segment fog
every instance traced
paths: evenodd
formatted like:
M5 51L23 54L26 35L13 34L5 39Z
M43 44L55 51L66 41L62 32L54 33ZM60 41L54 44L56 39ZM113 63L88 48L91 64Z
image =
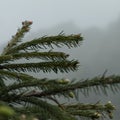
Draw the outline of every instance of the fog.
M120 57L120 46L119 48L120 42L120 33L119 35L120 27L120 16L118 19L113 22L110 23L106 28L92 27L91 27L87 29L81 29L73 22L72 21L58 24L48 29L42 29L32 32L25 37L25 39L29 40L35 38L40 37L44 35L56 35L60 33L60 31L64 30L64 32L67 36L67 34L72 34L81 33L84 38L84 40L82 44L79 48L69 49L63 47L62 49L58 49L58 50L66 52L70 54L71 54L71 58L78 59L80 63L80 66L78 71L77 72L73 72L62 74L61 73L57 74L52 73L50 74L43 74L42 72L37 74L36 77L46 77L46 76L50 78L59 78L66 77L64 78L74 79L74 78L78 80L95 77L96 76L102 75L106 69L108 70L107 75L109 75L116 74L116 75L120 74L120 63L119 65ZM120 117L119 114L120 108L119 104L120 104L119 100L120 96L119 98L120 93L119 92L115 94L110 91L108 91L108 96L102 95L104 94L97 95L93 93L89 94L91 95L87 97L84 97L81 93L80 96L80 101L87 102L95 102L101 100L102 103L106 102L110 100L116 105L117 109L115 113L115 118L116 120Z
M16 29L20 26L22 21L27 20L31 20L35 23L31 26L33 31L40 29L51 27L60 23L67 22L71 21L81 28L87 28L95 26L102 28L106 27L109 23L117 19L119 14L120 14L120 6L119 8L120 1L118 0L90 0L92 1L84 0L50 0L52 1L46 0L35 0L34 2L31 0L9 0L11 1L5 0L0 0L0 25L1 29L0 34L1 32L0 39L0 43L8 41L11 37L16 31Z
M75 48L70 50L65 48L60 49L58 50L64 51L70 54L71 54L71 58L75 58L79 60L80 64L79 70L76 72L71 72L67 74L53 74L55 73L50 74L45 74L45 75L41 74L37 75L37 76L41 76L46 77L46 76L53 78L59 78L63 77L71 79L77 78L75 79L79 80L89 78L94 78L92 77L98 76L103 74L105 70L109 70L108 71L106 75L111 75L116 74L116 75L120 74L120 63L119 65L120 57L120 46L119 48L120 42L120 33L119 35L120 27L120 15L117 19L104 28L95 27L91 27L87 29L81 29L73 22L68 22L62 23L52 27L53 28L39 30L31 34L28 38L41 37L39 36L48 35L55 35L59 33L60 31L64 30L64 33L68 34L72 34L81 33L84 38L84 40L82 44L79 48ZM108 96L102 95L104 94L98 95L97 95L93 93L90 96L86 97L84 97L81 93L80 96L80 101L86 102L90 102L91 101L92 103L100 100L104 103L110 100L116 105L117 109L115 113L115 119L117 120L120 116L119 117L120 105L119 107L120 101L119 103L120 96L119 98L120 93L119 92L115 94L110 91L108 91Z
M75 0L77 1L63 0L59 1L57 0L53 0L50 2L46 0L42 1L43 0L37 0L34 2L29 0L23 1L24 0L19 1L15 0L9 1L5 0L1 1L0 8L1 8L0 15L1 36L0 37L0 53L11 37L11 36L15 34L17 28L21 25L21 21L28 20L33 20L32 30L26 35L24 40L28 40L46 35L57 35L63 30L65 34L76 34L81 33L84 38L84 40L79 48L69 49L63 47L60 51L64 51L71 54L71 58L78 59L80 63L79 71L62 74L61 73L57 74L52 73L50 74L43 74L42 72L36 75L36 77L45 77L47 76L51 78L61 78L63 77L71 79L77 78L75 79L79 80L88 78L92 78L96 76L102 75L106 69L108 70L107 75L120 74L120 63L119 65L120 57L120 46L119 48L120 42L120 9L119 4L120 4L119 0L94 0L90 1L84 0ZM93 93L88 97L84 97L81 93L80 95L80 102L95 102L101 100L101 102L106 102L110 100L117 106L117 110L115 113L115 119L118 120L120 117L119 113L120 109L119 101L120 97L120 92L115 94L110 91L109 92L108 96L102 95L97 95Z
M120 40L119 42L120 36L119 32L120 30L120 16L118 19L113 22L110 23L106 28L92 27L91 27L87 29L80 29L75 23L70 21L70 22L61 23L52 27L48 29L44 29L33 32L32 34L27 36L27 39L32 39L38 37L40 37L46 35L56 35L60 33L63 29L66 35L71 34L76 34L81 33L84 39L81 46L79 48L69 49L63 47L63 48L58 50L63 51L65 51L73 56L70 58L75 58L79 60L80 64L79 70L78 72L67 74L64 75L68 77L69 77L70 74L73 78L78 76L78 78L91 78L97 75L103 74L103 73L107 68L108 72L107 73L108 75L113 74L119 74L120 67L119 63L120 59L120 52L119 54L120 46L119 48ZM54 74L52 75L55 76L59 76L55 74ZM59 75L60 77L61 75L61 74Z

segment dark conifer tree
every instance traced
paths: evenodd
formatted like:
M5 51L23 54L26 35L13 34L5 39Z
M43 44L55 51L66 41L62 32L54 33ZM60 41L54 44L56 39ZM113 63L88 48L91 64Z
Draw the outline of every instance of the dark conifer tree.
M110 76L106 77L105 75L88 80L79 81L75 81L67 79L61 79L37 78L29 74L30 71L35 73L43 71L45 73L53 71L57 74L60 72L62 73L71 71L75 71L78 69L79 63L77 60L69 60L69 55L63 52L54 51L54 47L60 47L65 46L69 48L78 47L83 40L82 34L70 35L67 36L61 33L56 36L46 36L38 38L25 42L22 41L24 36L30 29L31 21L24 21L21 28L17 30L17 32L12 38L8 44L4 49L0 57L0 120L60 120L74 120L86 118L84 119L90 119L94 120L107 117L111 119L113 116L112 114L115 108L110 101L104 105L97 101L95 104L88 104L77 102L73 104L66 103L64 104L60 103L59 98L60 96L70 99L78 97L78 92L83 92L85 95L89 93L89 89L93 88L98 92L100 88L103 93L106 93L106 89L110 88L111 89L116 91L118 88L117 83L120 83L120 76ZM34 58L38 60L33 61ZM50 51L51 47L53 50Z

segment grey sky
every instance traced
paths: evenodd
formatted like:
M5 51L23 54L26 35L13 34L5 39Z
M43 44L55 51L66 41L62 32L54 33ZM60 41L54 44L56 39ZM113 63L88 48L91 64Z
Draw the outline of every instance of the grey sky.
M32 20L34 23L32 27L33 31L38 29L52 27L52 26L62 22L72 21L73 22L77 25L82 28L87 28L91 26L94 26L103 27L109 24L110 22L115 20L120 14L120 9L119 4L120 6L120 1L118 0L33 0L0 0L0 24L1 28L0 33L1 33L0 38L0 43L7 41L11 38L11 35L13 35L18 27L21 26L21 21L28 20Z

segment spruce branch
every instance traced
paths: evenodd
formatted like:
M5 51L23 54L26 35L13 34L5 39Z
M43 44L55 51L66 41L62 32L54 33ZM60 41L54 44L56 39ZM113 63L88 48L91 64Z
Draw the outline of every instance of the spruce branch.
M13 61L24 58L28 60L30 59L37 58L45 60L64 60L70 55L63 53L65 52L31 52L27 53L21 53L9 55L4 55L0 56L0 63L5 63L11 61Z
M103 94L104 93L106 93L106 89L111 89L114 93L114 87L115 89L115 90L120 88L118 87L120 86L114 86L114 84L118 83L116 84L120 83L120 76L116 76L114 75L112 76L104 77L104 79L102 78L101 80L101 77L96 77L90 80L86 80L81 82L72 83L67 85L63 87L63 86L58 87L54 89L45 90L45 91L33 94L31 96L41 97L43 96L47 96L61 94L67 91L79 89L81 90L83 89L87 91L84 91L84 94L85 95L89 93L85 93L86 92L90 92L87 90L91 87L94 87L95 85L96 89L96 90L100 90L97 88L101 87L99 88L102 89ZM111 86L110 88L106 85L110 85Z
M28 72L39 72L41 70L44 72L48 72L55 71L53 72L58 73L58 71L63 72L61 73L66 72L73 71L77 70L79 62L78 64L78 61L72 60L73 61L62 60L64 61L59 61L45 62L35 63L31 63L15 64L8 64L2 65L2 68L8 70L12 71L16 71L21 72L19 71Z
M15 120L22 119L21 114L24 114L24 119L31 119L34 117L45 120L76 120L78 116L81 117L90 118L94 120L104 117L104 115L108 115L111 120L113 117L113 112L115 108L110 101L105 104L98 103L92 104L75 103L77 104L61 104L57 97L63 96L66 98L77 98L77 92L81 91L85 95L89 95L89 89L93 89L97 93L99 90L106 94L107 94L107 89L111 89L114 92L119 91L120 75L105 76L106 70L103 75L95 78L77 81L71 81L68 79L58 79L36 78L32 76L27 72L39 72L41 71L46 72L50 72L52 71L56 73L60 72L64 73L65 72L74 71L78 69L79 63L77 60L68 60L69 55L63 52L50 51L46 52L48 47L50 48L66 46L69 48L71 48L79 46L83 40L82 34L71 35L67 35L63 34L63 31L59 34L55 36L46 36L39 38L34 39L23 43L22 40L26 32L30 30L31 21L22 21L22 26L12 38L11 40L3 51L2 55L0 57L0 100L10 106L17 114L7 119ZM37 58L36 62L32 61ZM49 102L50 99L54 103ZM15 61L19 59L19 62ZM38 50L43 49L40 51ZM46 49L44 52L43 50ZM1 115L0 118L1 120Z
M49 112L50 116L48 117L58 120L77 120L69 114L66 116L67 113L64 111L58 108L57 106L53 105L50 104L46 102L39 99L32 97L34 98L22 97L18 99L21 101L22 103L22 101L27 102L34 105L38 106L43 109L45 109L43 110Z
M6 78L14 80L19 81L31 81L35 79L34 77L23 73L13 72L12 71L0 70L0 75L5 77ZM6 80L7 80L8 79L6 79Z
M113 105L112 104L109 100L108 103L107 103L104 105L99 102L94 104L86 104L80 103L68 105L64 105L64 107L66 110L70 110L75 108L77 110L95 110L102 111L115 110L115 106Z
M58 100L50 96L46 97L50 100L51 100L57 104L59 108L60 107L63 111L64 109L63 105L60 104Z
M32 21L26 21L22 22L22 28L18 29L17 33L13 36L12 37L12 38L6 47L5 47L3 52L2 55L9 54L9 52L12 48L16 46L18 42L20 42L23 37L24 37L25 33L29 31L30 27L30 26L32 23Z
M85 110L80 111L82 110L77 110L79 111L74 111L70 113L75 116L79 116L82 117L80 116L90 118L93 120L98 119L101 117L101 114L98 112L86 110L84 111Z
M65 107L65 105L63 106L65 110L71 114L76 115L82 117L80 116L85 117L89 117L93 119L94 117L94 119L97 118L97 119L105 116L104 115L103 113L106 113L111 120L114 109L115 111L115 106L113 105L112 104L109 100L108 103L107 103L103 105L99 103L95 104L86 104L80 103L71 105L67 105Z
M54 79L48 80L44 78L42 79L34 78L30 78L30 77L26 79L30 79L29 80L25 80L21 82L17 83L13 83L12 85L8 85L7 88L3 89L4 91L9 92L14 90L18 90L24 88L25 90L25 87L28 91L29 87L31 89L30 87L36 87L37 89L37 86L40 90L44 90L52 88L52 89L55 88L56 88L55 85L58 87L58 86L66 86L63 84L61 85L61 83L59 83L57 79Z
M65 45L70 48L79 46L81 42L82 40L83 42L83 36L82 38L80 34L76 34L78 35L68 35L70 36L59 35L55 36L43 37L29 41L30 42L23 43L19 45L18 46L13 48L9 50L9 55L10 53L12 54L20 51L21 50L33 50L37 51L36 50L45 48L46 50L47 46L51 48L53 48L53 44L54 45L58 47L63 47L61 46Z
M0 91L1 89L1 88L5 87L5 84L3 79L5 78L2 76L0 76Z

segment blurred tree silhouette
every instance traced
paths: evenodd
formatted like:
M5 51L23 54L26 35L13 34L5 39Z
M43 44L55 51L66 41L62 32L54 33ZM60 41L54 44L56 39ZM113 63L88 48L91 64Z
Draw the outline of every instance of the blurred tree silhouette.
M64 104L59 102L59 97L64 97L70 99L79 97L78 92L82 92L85 96L89 94L89 89L95 89L94 91L96 92L100 90L106 94L106 89L110 89L114 91L117 91L119 87L118 84L120 81L120 76L114 76L116 75L106 77L105 75L88 80L79 81L71 80L63 78L63 79L36 78L33 76L29 75L29 72L33 72L36 73L42 71L45 73L53 71L57 74L59 72L65 73L63 72L75 71L78 69L79 63L77 60L68 60L69 55L63 52L57 51L53 51L55 47L59 47L66 46L69 48L78 47L83 40L82 34L69 35L67 36L62 32L56 36L45 36L31 40L26 42L22 42L22 38L24 37L25 33L29 32L32 21L22 21L22 27L18 29L16 34L12 38L8 44L4 49L0 57L0 98L1 102L0 111L0 118L7 120L75 120L84 118L93 120L107 117L111 119L113 118L113 111L115 110L115 106L109 101L104 105L97 101L95 104L89 104L81 103L77 101L73 105L67 102ZM38 61L33 61L34 57ZM17 62L17 60L21 60L23 62Z

